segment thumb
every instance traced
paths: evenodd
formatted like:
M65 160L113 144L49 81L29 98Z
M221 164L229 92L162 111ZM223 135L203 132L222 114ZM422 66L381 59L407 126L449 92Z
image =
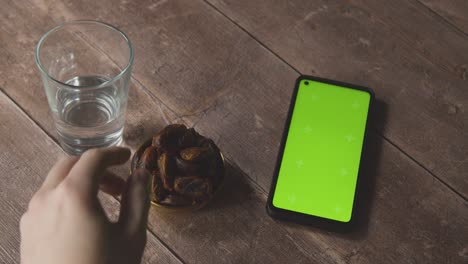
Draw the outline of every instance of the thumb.
M122 198L121 209L119 219L119 223L122 228L124 233L132 237L145 234L146 227L150 202L151 173L144 169L138 169L128 178Z

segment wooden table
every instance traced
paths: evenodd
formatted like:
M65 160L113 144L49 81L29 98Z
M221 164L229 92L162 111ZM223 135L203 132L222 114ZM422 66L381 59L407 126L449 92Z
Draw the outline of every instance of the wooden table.
M34 46L46 30L63 21L75 19L98 19L116 25L128 34L134 45L136 56L131 86L125 134L126 144L134 149L146 138L166 124L176 122L184 123L215 139L228 160L228 184L219 199L205 209L188 216L170 215L151 209L148 230L148 242L144 257L144 263L468 263L468 2L464 0L395 0L391 1L357 0L161 0L83 1L35 0L13 1L1 0L0 5L0 167L1 171L0 204L0 263L19 263L19 240L18 221L31 197L58 156L64 154L58 144L40 78L34 62ZM299 74L309 74L369 86L375 90L378 101L369 139L371 162L364 167L367 178L366 204L358 231L345 235L335 234L308 227L274 221L267 216L264 207L293 85ZM119 201L103 194L102 200L111 216L118 213ZM124 176L128 166L117 169Z

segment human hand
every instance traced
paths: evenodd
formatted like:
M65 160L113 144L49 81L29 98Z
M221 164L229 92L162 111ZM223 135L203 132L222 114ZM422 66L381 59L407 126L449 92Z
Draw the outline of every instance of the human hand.
M94 149L86 152L80 157L66 157L57 162L50 171L42 186L30 201L28 209L21 219L20 225L21 237L21 264L75 264L140 263L146 240L146 228L149 205L150 181L150 174L145 170L137 170L125 182L105 169L111 166L125 163L130 156L130 152L127 148L113 147L105 149ZM112 223L107 217L97 197L98 189L114 194L122 193L122 203L118 222Z

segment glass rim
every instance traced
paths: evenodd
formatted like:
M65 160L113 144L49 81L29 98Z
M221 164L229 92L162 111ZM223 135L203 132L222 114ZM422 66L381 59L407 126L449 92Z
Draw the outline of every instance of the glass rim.
M54 27L43 34L38 43L35 49L35 60L36 64L40 71L44 74L50 79L66 88L74 90L79 90L83 88L95 88L95 89L109 86L119 79L126 73L131 69L133 63L134 57L133 47L130 40L126 34L122 31L116 27L110 24L101 21L95 20L73 20L71 21L64 22ZM97 85L76 86L62 82L53 77L46 71L41 63L39 56L39 53L43 43L48 36L57 31L65 27L74 24L94 24L106 27L120 34L128 45L129 49L129 57L128 62L124 69L120 73L113 77L109 80Z

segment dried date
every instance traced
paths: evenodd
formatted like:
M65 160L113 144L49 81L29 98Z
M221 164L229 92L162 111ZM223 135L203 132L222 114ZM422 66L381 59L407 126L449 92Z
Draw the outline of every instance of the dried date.
M152 171L157 168L158 152L157 148L153 146L148 146L150 147L146 148L141 157L140 160L138 167L140 168L144 168L150 171Z
M211 182L207 179L203 179L199 177L195 176L191 176L189 177L183 177L175 179L174 187L175 191L185 196L193 198L197 198L204 197L208 196L212 194L212 186Z
M202 160L208 156L209 154L209 149L200 147L190 147L192 148L187 148L181 151L180 150L180 154L181 158L187 161L196 162Z
M162 151L172 154L176 152L180 149L180 141L187 131L187 126L178 124L174 124L168 126L161 131L153 137L152 145L162 149Z
M196 132L193 128L188 129L185 125L175 124L166 127L153 137L151 142L149 142L135 153L136 158L132 159L132 169L144 168L152 172L153 181L152 190L152 201L162 205L175 207L180 206L189 206L195 204L206 202L218 188L224 176L224 164L219 150L216 145L212 140L202 136Z
M175 174L175 168L173 159L166 153L162 153L159 158L158 160L158 164L159 170L163 184L164 188L170 191L174 190L173 189L173 186Z
M152 173L153 181L152 196L152 200L156 202L161 202L165 197L166 192L163 185L160 175L158 172L154 172Z

